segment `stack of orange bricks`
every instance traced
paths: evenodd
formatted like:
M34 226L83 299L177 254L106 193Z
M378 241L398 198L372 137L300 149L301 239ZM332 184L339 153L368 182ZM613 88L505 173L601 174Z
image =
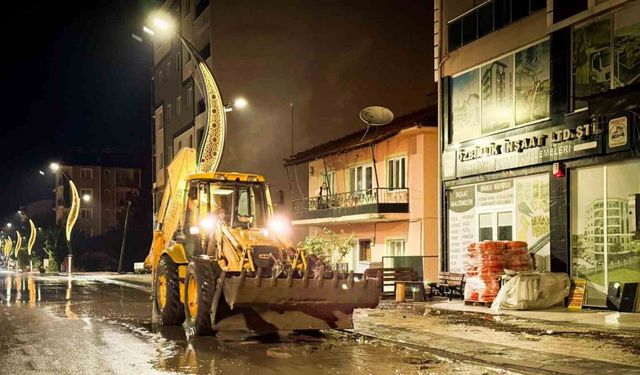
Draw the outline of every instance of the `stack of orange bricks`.
M529 271L532 267L532 262L528 251L526 242L518 241L485 241L468 244L467 253L467 259L465 267L466 278L465 295L465 300L469 301L490 303L495 299L500 288L500 276L504 274L505 269L516 271Z

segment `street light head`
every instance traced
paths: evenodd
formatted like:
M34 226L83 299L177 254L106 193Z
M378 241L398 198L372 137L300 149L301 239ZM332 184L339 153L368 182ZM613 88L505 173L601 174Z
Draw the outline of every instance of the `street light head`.
M50 170L55 173L56 172L60 169L60 167L59 163L53 162L49 165Z
M85 202L90 202L91 200L91 196L89 194L85 194L82 196L82 200Z
M19 210L16 212L20 215L22 215L22 211L20 210Z
M41 170L39 170L38 173L43 176L45 175L45 172Z
M11 224L10 222L5 225L9 228L13 227L12 226L12 222Z
M240 109L241 109L245 108L248 104L247 100L243 98L237 98L234 102L234 107Z
M153 22L153 23L158 29L163 31L167 31L172 28L172 27L171 23L167 20L163 18L158 17L154 17Z

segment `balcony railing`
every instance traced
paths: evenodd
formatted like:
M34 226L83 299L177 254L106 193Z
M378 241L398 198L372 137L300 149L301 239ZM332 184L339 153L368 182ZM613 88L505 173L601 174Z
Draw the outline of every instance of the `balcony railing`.
M318 196L293 201L293 208L294 218L308 217L310 213L314 217L318 217L337 216L332 214L339 210L341 214L350 214L350 208L355 209L366 206L376 207L370 212L392 212L388 210L380 210L380 207L386 206L388 208L395 207L398 212L408 212L409 192L408 188L373 188L366 190Z

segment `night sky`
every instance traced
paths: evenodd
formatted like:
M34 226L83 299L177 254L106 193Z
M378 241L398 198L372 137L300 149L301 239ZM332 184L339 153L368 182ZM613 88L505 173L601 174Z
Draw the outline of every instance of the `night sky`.
M291 153L291 115L289 103L294 103L296 152L361 129L358 111L368 105L386 105L399 115L425 107L427 94L433 91L432 48L432 5L431 1L407 0L298 1L294 0L254 1L212 1L213 38L211 45L214 72L226 102L243 95L250 103L248 110L230 113L228 134L221 169L263 173L275 187L290 192L281 160ZM41 177L37 170L45 169L51 160L63 160L67 151L80 147L87 149L117 149L132 153L134 162L149 167L151 134L149 98L150 50L148 44L132 40L131 33L139 33L146 16L158 1L130 1L37 2L8 2L3 9L2 34L5 42L2 62L3 122L0 132L3 165L0 184L0 218L14 213L18 206L40 199L52 198L53 177Z
M146 163L150 152L149 85L150 47L131 39L131 33L139 30L146 13L156 2L123 1L51 2L47 1L11 2L3 4L4 19L1 23L4 47L1 73L1 84L4 90L2 125L0 129L2 168L0 187L0 218L17 210L18 206L35 200L52 198L53 176L49 173L46 178L39 175L37 170L46 168L51 160L63 160L70 149L80 148L100 150L108 148L131 152L138 163Z

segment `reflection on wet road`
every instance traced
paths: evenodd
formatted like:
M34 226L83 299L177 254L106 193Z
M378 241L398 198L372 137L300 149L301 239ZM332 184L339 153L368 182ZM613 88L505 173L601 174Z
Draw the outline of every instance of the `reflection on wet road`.
M71 279L63 276L0 272L0 326L7 335L0 336L0 374L20 372L21 363L27 363L32 370L40 366L46 373L99 373L142 373L237 374L369 374L440 374L456 372L477 373L495 373L477 365L456 362L411 350L381 343L356 339L352 336L335 331L327 331L317 337L288 334L278 338L252 337L244 332L220 334L216 337L198 337L188 340L182 327L158 327L153 323L151 302L148 287L144 281L114 280L108 276L75 276ZM28 340L19 338L32 326L39 343L35 349L29 349ZM63 346L77 341L84 344L73 346L74 355L71 363L65 363L63 358L68 350ZM53 367L37 364L47 353L51 354ZM74 362L86 360L96 356L92 363L80 365ZM28 351L34 351L36 359L23 360L21 356L30 358ZM56 348L62 337L65 341ZM57 335L51 339L48 332ZM60 336L60 331L69 332Z

